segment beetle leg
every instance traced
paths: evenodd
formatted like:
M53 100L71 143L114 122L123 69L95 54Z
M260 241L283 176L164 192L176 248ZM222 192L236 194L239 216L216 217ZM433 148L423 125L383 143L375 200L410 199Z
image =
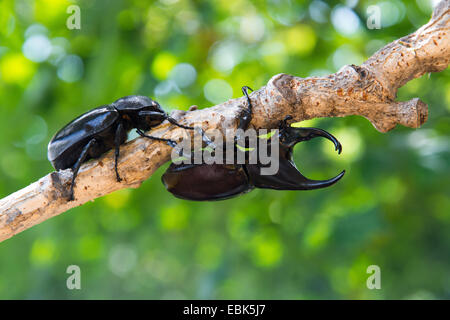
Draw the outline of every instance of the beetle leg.
M216 147L214 143L212 141L206 134L204 130L200 127L193 127L182 125L179 123L173 118L169 116L167 116L167 119L170 123L175 125L181 128L189 130L196 130L197 128L198 133L200 133L202 137L202 141L206 143L206 146L210 146L213 148L215 148Z
M165 118L165 114L161 112L155 111L139 111L138 116L139 117L151 117L154 119L160 119L162 122Z
M280 132L284 130L287 130L289 127L288 121L293 119L292 115L287 115L284 119L279 122L279 128Z
M69 201L75 200L74 199L74 188L75 180L78 174L81 165L84 161L90 150L97 142L95 138L90 140L88 144L84 147L78 159L72 168L73 173L70 190Z
M197 128L183 125L176 121L176 120L165 113L163 114L159 112L151 111L141 111L140 113L139 111L139 116L143 116L158 117L162 120L166 119L167 120L172 124L184 129L189 130L193 130L197 129ZM210 145L214 148L216 147L215 146L211 140L207 137L203 129L199 128L198 127L198 132L202 135L202 140L207 144L205 145Z
M118 122L120 123L117 125L114 142L115 146L115 168L116 178L117 182L121 182L122 180L119 175L117 165L118 167L118 162L120 151L121 138L123 135L124 128L122 122Z
M242 138L241 136L242 130L246 130L252 119L252 104L248 94L248 90L254 91L249 87L247 86L243 86L242 89L243 94L246 96L248 105L247 104L247 108L244 108L239 115L238 119L239 121L238 126L238 130L234 138L235 144L237 144Z
M248 126L251 121L252 117L252 112L253 112L252 108L252 104L248 94L248 90L252 91L254 90L247 86L243 86L242 89L243 94L246 96L248 104L247 108L243 109L240 115L239 116L239 120L238 129L242 129L243 130L247 129Z
M173 118L167 115L166 119L172 124L184 129L190 130L194 130L195 128L190 126L186 126L179 123Z
M166 142L166 143L177 151L179 156L182 157L186 157L190 158L190 156L188 155L184 155L183 150L182 148L177 148L178 144L174 141L170 139L161 138L148 135L143 132L139 129L137 127L136 132L143 137L144 137L158 141L162 141Z
M153 140L166 142L168 145L174 148L176 147L177 143L174 141L170 139L168 139L157 137L151 136L146 134L139 129L137 127L136 130L137 132L140 136L148 138Z

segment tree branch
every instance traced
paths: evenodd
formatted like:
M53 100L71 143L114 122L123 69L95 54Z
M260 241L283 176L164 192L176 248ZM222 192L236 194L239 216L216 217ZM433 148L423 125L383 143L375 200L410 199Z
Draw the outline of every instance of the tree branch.
M386 132L392 129L398 124L413 128L420 127L427 119L427 105L417 98L404 102L394 102L397 90L409 81L426 73L444 71L449 64L450 54L449 20L450 0L443 0L435 9L431 20L414 33L390 43L376 53L360 66L350 65L345 66L337 73L324 77L301 78L285 74L275 75L266 86L251 94L254 116L250 126L256 128L276 128L280 119L284 119L286 115L292 115L296 121L300 121L320 117L341 117L351 115L359 115L365 117L381 132ZM82 166L76 182L75 193L75 200L70 202L66 200L72 174L70 169L51 173L30 185L0 200L0 242L20 232L74 207L122 188L136 188L164 163L170 159L171 148L161 142L154 142L144 138L138 138L121 147L119 170L123 180L120 184L115 180L113 152L109 152L97 160L89 161ZM179 111L173 116L187 125L202 125L203 130L236 128L238 115L245 102L244 98L238 98L207 109L184 112ZM166 122L152 131L152 135L178 140L184 132Z

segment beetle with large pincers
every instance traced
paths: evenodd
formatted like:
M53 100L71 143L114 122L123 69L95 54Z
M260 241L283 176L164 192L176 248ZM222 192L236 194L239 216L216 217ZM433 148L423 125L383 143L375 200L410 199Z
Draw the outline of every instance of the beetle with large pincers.
M173 162L161 178L167 190L179 198L196 201L223 200L246 193L256 188L260 188L280 190L309 190L327 187L332 185L341 179L345 172L345 170L333 178L326 180L311 180L302 175L296 167L292 159L293 148L297 143L321 136L326 138L333 142L336 150L341 153L342 147L338 140L331 134L323 130L315 128L304 128L292 127L287 122L292 118L288 115L280 124L276 140L272 138L267 141L269 150L273 147L279 147L278 159L279 169L275 174L267 175L261 174L263 168L267 166L258 157L256 163L249 162L247 155L249 148L237 144L238 139L234 139L235 153L242 152L246 153L244 158L246 163L227 163L225 158L219 163L206 163L194 164ZM238 128L245 130L251 121L252 113L252 106L248 92L249 87L243 87L243 92L247 99L248 106L241 113ZM222 149L221 154L225 155Z

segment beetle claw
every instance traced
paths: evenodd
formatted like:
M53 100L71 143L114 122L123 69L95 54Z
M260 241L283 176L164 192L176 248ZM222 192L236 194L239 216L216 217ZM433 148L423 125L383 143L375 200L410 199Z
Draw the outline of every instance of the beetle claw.
M332 185L338 181L344 176L345 172L345 170L341 172L336 176L332 178L325 180L311 180L305 177L303 184L306 188L311 190L314 189L324 188Z
M255 173L253 178L256 182L255 187L288 190L307 190L327 187L335 183L342 178L346 171L344 170L336 176L327 180L312 180L307 178L300 173L292 161L292 150L295 145L300 142L309 140L316 137L323 137L333 142L336 151L340 154L342 151L342 145L333 135L321 129L315 128L301 128L288 126L286 121L292 118L288 116L280 124L280 143L288 152L283 152L284 158L280 158L280 168L278 173L272 176L259 176ZM249 166L249 172L256 172L255 167Z
M289 147L293 147L296 143L309 140L316 137L323 137L333 142L336 151L337 151L339 155L342 151L342 146L340 142L331 134L324 130L316 128L306 128L288 127L284 129L288 131L283 134L283 141L282 141L285 145Z

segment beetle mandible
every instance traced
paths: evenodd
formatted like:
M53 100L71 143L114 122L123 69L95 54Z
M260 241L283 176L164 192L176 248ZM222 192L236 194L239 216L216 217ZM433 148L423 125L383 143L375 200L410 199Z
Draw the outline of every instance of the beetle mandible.
M195 128L182 125L168 115L157 102L145 96L130 95L120 98L111 104L98 107L87 112L78 117L65 126L54 135L48 146L48 158L56 170L71 168L73 173L69 196L69 200L74 200L74 184L81 164L90 159L99 157L108 150L115 149L115 162L114 166L117 182L121 180L117 167L120 151L120 145L126 142L128 132L134 128L140 136L159 141L163 141L173 147L177 144L174 140L151 136L143 133L167 120L178 127L191 130Z
M279 147L279 169L274 175L261 175L261 168L267 166L257 159L257 163L250 164L246 156L246 163L242 164L235 163L227 164L224 158L221 165L217 163L209 164L180 164L172 163L162 177L162 181L169 192L180 198L197 201L222 200L237 196L257 188L262 188L280 190L309 190L327 187L337 182L345 174L345 170L333 178L326 180L311 180L302 175L296 167L292 159L293 148L297 143L321 136L326 138L333 142L336 150L341 153L342 147L339 141L331 134L323 130L315 128L305 128L291 127L287 122L293 118L289 116L279 123L278 141L275 147ZM247 129L252 117L252 106L247 87L242 87L243 92L247 99L247 106L240 115L238 128ZM235 153L240 152L248 152L248 148L237 144L238 140L235 136L234 149ZM267 145L270 149L272 140L270 137Z

